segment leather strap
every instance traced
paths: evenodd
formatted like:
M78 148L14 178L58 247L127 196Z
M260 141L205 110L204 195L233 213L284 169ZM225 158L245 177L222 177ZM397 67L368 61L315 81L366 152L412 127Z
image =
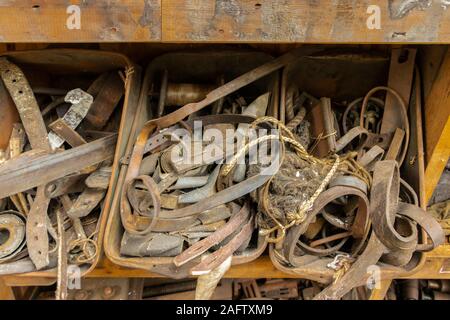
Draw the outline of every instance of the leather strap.
M208 256L197 265L191 269L191 275L199 275L207 273L216 268L221 264L236 251L240 248L242 244L248 240L252 235L254 227L254 217L251 217L249 220L242 228L227 244Z
M33 149L39 149L51 152L51 148L49 142L45 125L38 105L31 88L25 76L20 68L5 58L0 58L0 75L18 110L29 141ZM49 248L46 221L47 211L50 200L45 194L45 186L39 186L32 206L27 216L26 231L27 246L29 253L31 259L35 265L37 270L44 268L49 264Z
M414 251L419 250L429 250L443 243L445 239L441 226L433 218L418 207L410 204L398 203L399 183L399 175L397 162L393 160L378 161L375 165L370 207L373 230L366 248L345 274L337 281L326 288L313 299L318 300L339 299L356 286L361 285L363 280L367 277L368 268L378 262L383 255L387 256L390 263L398 263L402 265L408 263ZM431 246L417 246L417 230L411 232L411 236L401 236L394 228L394 221L398 215L406 217L424 229L432 241Z
M196 103L190 103L165 116L148 121L141 130L137 138L133 148L125 178L124 183L128 183L139 175L139 171L148 138L157 128L161 129L166 128L178 122L216 101L257 80L285 66L297 58L299 50L297 49L252 70L223 85L212 91L202 100ZM122 194L120 212L123 225L126 230L132 233L134 228L132 226L135 221L130 211L130 207L126 200L126 197ZM216 205L222 204L230 201L251 191L247 188L247 192L236 197L227 197L219 192L213 196L216 201ZM249 187L255 186L255 189L264 183L268 177L257 176L253 181L249 182ZM193 214L195 209L187 214L181 216L187 216ZM124 187L122 193L126 191Z
M174 258L174 264L178 267L199 256L208 250L213 246L221 242L230 235L242 225L249 218L250 210L247 202L239 211L238 213L233 215L227 223L212 234L204 239L194 244L179 255Z
M352 234L358 241L354 249L354 253L357 253L361 248L361 246L364 242L367 235L369 214L368 208L369 204L366 194L357 188L349 186L336 186L328 189L319 195L305 221L299 225L295 226L288 230L283 246L284 253L290 264L294 266L302 266L316 260L315 258L307 255L299 256L296 254L298 241L300 237L307 229L312 220L324 209L326 205L338 198L345 196L356 196L358 199L358 207L354 222L351 228ZM333 251L328 252L325 254L330 254L338 250L339 246Z
M169 211L164 211L160 212L158 220L153 226L158 229L153 229L148 226L153 223L151 218L143 216L139 216L132 214L130 205L127 198L126 193L131 183L133 183L134 178L125 181L125 186L122 190L121 206L120 210L122 222L125 229L132 234L143 234L146 232L162 230L161 224L164 223L166 227L169 227L170 221L174 221L177 225L178 230L184 229L196 221L195 216L205 211L213 208L219 205L227 203L239 198L251 192L264 184L272 176L264 174L258 174L228 188L220 191L196 203L182 208ZM208 119L209 124L222 123L226 120L230 120L230 116L223 118L220 116L209 116ZM277 150L273 150L272 159L278 159L279 154ZM134 167L132 167L132 161L130 161L130 166L128 172L131 176L130 169L134 172ZM243 117L242 119L247 121L254 118L248 117ZM150 193L160 191L154 190L149 190ZM234 116L235 120L240 116ZM169 229L175 228L175 225ZM140 170L137 167L137 172Z

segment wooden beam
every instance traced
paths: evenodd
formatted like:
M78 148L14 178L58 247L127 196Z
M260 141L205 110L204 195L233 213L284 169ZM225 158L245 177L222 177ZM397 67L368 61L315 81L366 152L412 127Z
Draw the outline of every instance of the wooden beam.
M438 74L432 86L430 93L427 97L424 108L426 152L426 156L427 164L425 172L425 194L427 201L429 201L445 167L450 155L450 50L448 50L445 56Z
M379 287L372 290L370 295L369 300L384 300L386 294L392 282L392 280L390 279L384 279L386 280L381 280L379 283Z
M17 0L0 3L0 42L116 42L161 41L161 0L147 0L143 1L129 0L116 1L104 0L87 1L75 0Z
M280 1L260 0L256 1L238 0L231 1L215 0L171 0L162 2L162 40L169 42L272 42L361 43L433 43L450 41L450 10L445 10L439 1L435 1L427 8L412 8L403 11L399 10L398 1L374 0L353 1L349 0L330 1L326 0L305 1L291 0Z
M0 280L0 300L15 300L15 296L12 287L8 286L5 284L3 279L1 277Z

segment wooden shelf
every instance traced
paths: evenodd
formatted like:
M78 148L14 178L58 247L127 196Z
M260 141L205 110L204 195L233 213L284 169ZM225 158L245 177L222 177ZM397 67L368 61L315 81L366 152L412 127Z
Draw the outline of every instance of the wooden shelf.
M406 279L450 279L450 243L439 247L427 254L424 266L416 273L403 277ZM296 276L282 272L275 268L267 255L264 255L256 260L242 265L232 266L229 271L225 274L225 278L297 278ZM138 269L131 269L119 266L104 258L99 263L95 269L86 276L90 278L100 278L104 277L115 278L161 278L162 276L146 270ZM8 276L4 277L5 281L8 285L30 285L30 283L38 283L41 285L54 283L54 279L44 279L36 273Z
M396 6L400 1L395 1L393 6L387 5L392 1L382 0L341 1L337 2L325 0L308 1L288 0L277 2L266 0L250 1L246 0L224 1L199 0L195 1L181 0L150 0L142 1L130 0L112 1L106 0L84 1L79 5L79 15L70 9L66 0L18 0L0 5L0 42L45 42L50 43L61 42L186 42L195 43L216 42L239 43L331 43L450 43L450 12L438 1L433 1L429 7L421 8L416 7L401 13ZM78 17L80 22L79 29L69 29Z
M229 271L225 274L225 278L296 278L296 276L282 272L275 268L267 254L254 261L242 265L232 266ZM404 278L411 279L450 279L450 245L446 245L437 248L428 254L423 268L416 273ZM87 277L142 277L149 278L162 277L159 275L146 270L130 269L121 267L114 264L108 260L104 259L93 272L91 272Z
M246 0L224 1L196 0L148 0L144 1L128 0L115 1L103 0L80 2L80 29L69 29L66 24L73 13L67 12L67 0L16 0L13 5L0 4L0 52L11 49L6 43L15 43L15 49L26 49L45 48L50 43L98 43L102 46L115 46L112 42L125 44L132 42L181 43L254 43L263 44L286 43L320 43L353 44L403 43L450 44L450 7L446 11L439 1L434 1L431 6L421 9L415 8L401 16L396 16L396 8L390 8L387 0L339 1L337 5L327 0L306 1L286 0L276 4L268 0L262 0L251 2ZM450 73L450 52L448 52L436 77L425 104L424 117L427 167L425 173L425 187L426 199L430 198L450 155ZM422 269L406 278L450 279L450 244L438 248L428 254ZM278 270L273 266L268 256L264 256L250 263L232 267L224 277L231 278L289 278L294 277ZM129 269L115 265L105 258L87 277L161 277L156 274L145 270ZM4 286L43 285L54 283L54 278L44 278L38 273L4 277L0 279L0 294ZM367 27L368 18L374 15L368 8L373 5L380 6L380 28L371 29Z

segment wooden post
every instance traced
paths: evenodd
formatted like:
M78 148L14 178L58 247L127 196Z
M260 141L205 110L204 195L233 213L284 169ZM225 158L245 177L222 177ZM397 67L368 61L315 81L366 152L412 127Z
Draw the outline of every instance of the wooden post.
M450 51L448 50L445 56L437 76L433 84L429 95L427 96L424 115L425 123L426 158L427 162L425 173L425 192L427 201L429 201L445 167L450 155Z

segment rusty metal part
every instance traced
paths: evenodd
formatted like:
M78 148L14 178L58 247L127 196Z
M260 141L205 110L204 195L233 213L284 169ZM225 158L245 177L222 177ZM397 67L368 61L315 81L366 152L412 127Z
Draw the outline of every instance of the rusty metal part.
M12 130L8 148L9 154L10 159L11 159L21 154L26 143L26 135L22 124L15 123ZM11 196L11 199L16 206L19 211L23 213L28 214L29 211L28 204L23 193L19 193L16 195Z
M154 153L150 155L144 158L143 158L140 169L139 174L140 175L149 175L153 174L156 168L160 154L158 153Z
M141 217L131 214L130 204L126 200L126 194L129 184L133 182L131 179L125 186L122 193L121 208L120 208L122 223L126 230L131 233L145 233L151 230L150 224L166 229L169 225L172 218L173 224L185 228L189 227L188 223L195 221L195 216L202 212L213 208L221 204L227 203L240 197L256 189L267 181L271 177L268 175L260 174L252 177L242 182L220 191L202 201L183 208L166 212L162 211L157 221L145 217ZM242 117L230 116L211 116L206 118L206 124L212 124L214 120L218 123L231 119L242 119ZM278 150L273 150L272 159L278 159ZM136 160L136 164L139 165L141 155L134 153ZM144 140L139 140L143 144L138 148L143 148L148 135L146 135ZM134 174L134 166L129 169L128 174ZM271 164L278 165L276 161ZM139 146L135 144L135 150ZM174 218L182 218L175 221ZM248 117L245 119L249 120L252 119Z
M433 296L434 300L446 300L444 301L450 300L450 294L437 291L433 291Z
M259 290L262 297L274 299L298 299L299 295L298 288L298 280L273 279L274 280L268 280L263 284L259 286Z
M419 280L415 279L411 279L407 280L402 280L401 284L400 285L400 293L403 300L418 300L420 299Z
M157 285L153 285L148 287L144 287L144 291L143 296L147 298L166 295L186 291L190 291L196 288L196 280L187 280L185 281L178 281L174 283L168 283Z
M202 84L180 83L169 83L167 84L166 97L164 102L164 106L179 106L194 102L198 102L206 97L208 93L215 89L218 86L214 85Z
M76 238L75 242L80 241L82 244L84 240L88 238L87 236L80 218L74 217L69 217L72 222L72 225L75 232ZM90 262L91 259L95 258L96 253L97 255L96 249L92 243L87 241L83 247L81 251L85 251L87 254L86 258L84 262ZM62 209L63 209L66 215L73 205L72 201L68 195L64 195L60 197L60 199L62 205ZM69 248L70 251L73 248Z
M346 134L350 128L348 128L348 124L347 124L350 111L354 111L352 110L357 106L362 103L363 99L363 97L361 97L354 100L350 103L349 103L342 116L342 126L344 134ZM371 102L381 109L384 109L384 102L380 99L374 97L370 97L368 102ZM354 125L358 125L359 122L354 124ZM371 128L365 128L368 130Z
M286 239L283 244L283 249L287 258L291 265L296 266L301 266L317 260L317 257L306 254L299 256L297 250L298 239L306 230L310 222L315 216L321 212L326 205L334 200L343 196L354 196L358 198L358 207L354 222L353 223L351 229L353 233L352 236L356 239L356 244L353 248L353 253L356 254L360 251L362 243L364 244L367 234L369 225L368 223L369 215L368 217L369 209L368 211L369 202L365 193L356 188L349 186L335 186L324 191L317 199L314 203L313 207L306 220L298 226L295 226L288 230L286 237ZM321 254L330 254L339 249L339 246ZM310 253L316 251L303 245L302 249L309 249Z
M359 163L369 171L373 171L373 167L376 161L380 161L384 154L384 150L380 147L377 145L375 145L362 155L358 160Z
M426 280L425 288L432 290L440 291L444 293L450 293L450 280Z
M82 170L82 169L106 160L110 159L114 156L115 144L117 138L116 134L94 141L72 149L52 154L42 153L38 153L31 151L25 152L18 157L9 161L0 167L0 198L8 196L60 178L69 174Z
M81 289L69 289L67 300L134 300L143 293L134 291L138 290L142 291L143 283L141 282L133 285L133 279L125 278L101 278L96 279L92 278L82 278L80 285Z
M93 97L89 94L80 89L76 89L69 91L65 97L65 102L71 103L71 106L61 119L71 128L74 129L78 126L87 114L91 106L93 101ZM52 149L57 149L64 143L64 139L55 133L53 132L49 132L48 137Z
M27 218L26 231L26 236L28 252L31 259L35 265L37 270L47 267L49 263L49 239L47 231L47 226L46 219L48 218L47 211L51 199L46 196L44 186L37 187L36 195Z
M94 98L91 106L86 116L86 120L88 121L92 128L99 129L103 128L118 104L124 93L124 83L123 81L117 72L108 72L102 79L103 81L98 82L97 88L91 87L91 91L94 91Z
M24 215L16 211L9 210L0 213L0 263L10 260L17 256L24 247L26 243L25 238L25 228L26 220Z
M242 280L237 283L238 286L242 289L244 297L249 299L256 298L262 298L262 293L261 295L260 289L255 279L251 280Z
M0 75L17 108L28 138L33 149L38 149L49 152L51 148L47 134L46 128L38 105L31 88L25 76L20 68L3 57L0 60ZM45 191L42 187L38 187L35 199L28 214L26 233L27 245L30 257L38 270L48 265L49 261L48 250L48 237L46 225L46 219L49 200L45 195ZM12 185L23 187L19 178L14 179L10 181L1 177L2 184L0 185L8 188ZM23 191L42 183L44 181L38 181L33 186L0 196L2 198Z
M209 255L198 264L191 269L190 272L193 275L200 275L205 274L218 267L233 255L233 253L241 247L243 243L247 241L252 235L254 227L254 218L250 216L250 219L243 225L241 229L228 243L217 250L213 253Z
M24 127L31 145L33 149L51 150L45 125L37 103L32 90L25 76L19 67L18 67L3 57L0 60L0 75L17 108Z
M337 128L335 128L335 117L333 112L331 108L331 99L327 98L322 98L320 99L323 118L323 123L324 127L323 136L327 141L329 150L334 151L336 148L336 132Z
M403 140L405 135L405 131L399 128L396 128L395 132L388 150L385 156L385 160L396 160L401 150Z
M408 263L414 250L430 250L444 242L444 233L436 221L417 206L398 202L399 187L400 183L397 163L393 159L377 162L374 169L370 208L373 230L366 248L345 274L337 281L330 285L314 298L318 300L329 299L339 299L353 288L361 284L367 275L367 268L376 264L383 255L397 256L395 262ZM395 228L394 221L398 215L405 216L419 225L427 234L432 241L431 245L417 246L417 231L409 230L401 234Z
M88 176L85 181L86 186L90 188L105 189L107 189L109 185L109 181L111 177L112 171L112 167L110 166L105 166L100 168Z
M191 177L187 176L189 177L179 177L177 180L176 184L170 187L169 190L198 188L204 186L207 184L209 176L195 176Z
M75 173L66 176L57 180L50 182L45 185L45 191L47 197L52 198L58 197L65 194L81 192L85 189L84 180L87 175L83 173Z
M8 152L9 150L9 159L11 159L21 154L25 146L26 142L26 133L25 133L23 125L19 123L14 123L12 128L11 135L9 141Z
M402 164L406 155L407 149L409 144L410 134L410 129L408 117L407 112L407 107L406 103L398 92L391 88L387 87L380 86L372 89L368 92L364 98L363 103L361 107L361 115L364 115L367 107L368 102L371 96L375 93L379 91L386 91L391 94L391 96L395 97L399 105L396 111L398 113L401 120L401 124L395 127L401 127L405 132L405 137L402 150L397 159L400 165ZM381 130L380 135L390 135L386 142L390 145L391 140L394 129L393 128L392 132L388 130ZM364 117L360 115L360 126L364 128L364 122L363 124ZM385 117L383 117L383 124L385 120ZM386 106L385 104L385 115L386 113Z
M217 114L221 114L223 111L223 106L225 98L222 98L213 103L211 111L211 114L215 115ZM225 79L224 75L220 75L217 82L219 87L225 84ZM210 89L213 90L213 88ZM210 91L209 89L208 92Z
M338 176L331 180L329 184L329 188L333 187L334 186L351 186L358 189L367 194L368 192L368 187L366 183L360 179L356 177L352 176Z
M78 197L72 205L72 207L67 211L67 215L72 218L81 218L86 216L92 212L100 203L104 197L106 193L106 189L96 189L86 188Z
M248 220L250 213L248 204L245 204L237 213L233 215L231 219L222 227L206 238L198 242L187 249L182 253L175 257L173 262L176 266L180 266L188 262L204 253L208 250L213 246L221 242L230 235L241 226L244 222Z
M177 202L184 204L195 203L213 195L216 190L216 183L220 169L219 164L208 177L208 182L203 186L187 193L180 195Z
M164 108L166 104L166 101L168 89L168 71L169 70L165 69L162 76L161 83L159 98L158 102L157 117L161 117L164 113Z
M163 233L150 233L146 235L133 235L125 232L122 238L120 250L122 255L142 257L148 256L169 257L175 256L181 253L185 242L183 238L177 235L170 235Z
M49 128L57 135L63 140L67 142L71 147L76 147L86 143L85 139L68 124L63 118L60 118L49 124Z
M50 112L61 105L66 103L64 99L66 98L63 96L55 98L52 102L51 102L41 111L42 117L46 117Z
M205 211L199 214L197 218L198 220L202 222L203 225L205 225L217 222L222 220L227 219L231 216L232 213L229 207L225 205L220 205L218 206L213 208Z

